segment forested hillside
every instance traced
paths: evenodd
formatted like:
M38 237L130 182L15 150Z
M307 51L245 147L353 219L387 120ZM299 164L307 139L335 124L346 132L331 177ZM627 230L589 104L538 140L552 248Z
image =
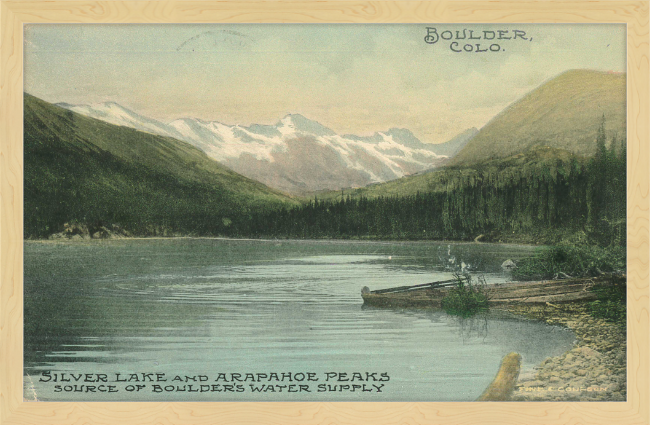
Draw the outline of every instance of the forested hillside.
M472 240L553 244L563 242L609 245L625 245L626 164L625 139L607 138L607 116L601 116L594 142L595 156L585 157L557 148L538 146L503 159L495 159L467 166L460 165L344 193L336 192L300 204L278 192L223 167L192 146L176 140L109 124L88 118L25 95L25 237L45 237L66 230L71 237L71 224L91 235L106 237L111 228L133 236L178 235L288 238L332 238Z
M607 150L604 120L598 132L596 155L589 160L558 149L541 147L501 160L494 160L469 168L449 168L426 175L427 188L422 185L423 176L413 177L424 190L405 195L380 196L382 186L351 193L338 199L314 200L294 209L278 211L255 218L253 233L287 237L313 238L317 237L458 240L472 240L482 235L481 240L535 243L557 243L561 241L605 245L625 243L626 153L624 141L611 140ZM409 179L403 179L402 185L407 188Z
M75 232L104 235L113 228L134 235L210 235L233 234L232 228L249 221L251 212L293 205L295 201L278 192L223 167L189 144L180 141L110 124L80 115L25 94L24 117L24 237L45 237L72 227Z

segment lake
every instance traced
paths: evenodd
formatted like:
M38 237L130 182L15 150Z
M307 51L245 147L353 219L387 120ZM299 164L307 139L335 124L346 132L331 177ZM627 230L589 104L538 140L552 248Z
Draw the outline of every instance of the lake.
M176 238L61 242L25 241L24 257L25 293L25 399L57 401L473 401L493 379L504 355L515 350L523 356L522 373L528 373L547 357L561 354L571 348L575 338L571 331L493 311L463 320L436 310L390 310L363 307L360 288L378 289L450 279L455 271L464 269L492 284L509 280L500 267L503 261L532 254L534 247L511 245L427 242L391 242L240 240Z

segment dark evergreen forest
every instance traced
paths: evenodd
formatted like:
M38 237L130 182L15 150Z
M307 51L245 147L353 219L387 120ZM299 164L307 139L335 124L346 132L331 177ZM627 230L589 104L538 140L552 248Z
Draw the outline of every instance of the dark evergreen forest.
M534 242L551 244L562 242L625 246L626 178L626 151L624 141L611 140L607 149L604 129L602 125L598 135L596 156L588 160L569 155L560 155L549 148L538 148L537 152L510 160L497 161L470 169L462 168L440 170L430 191L409 196L377 197L372 199L362 196L342 196L336 200L313 200L298 207L253 215L239 232L247 235L299 238L343 238L461 240L472 240L481 235L483 241Z
M604 116L597 135L595 155L588 159L540 144L531 150L509 158L488 160L472 166L443 168L429 173L329 197L298 202L215 164L197 150L168 140L131 130L83 118L70 123L70 114L27 96L25 130L25 238L46 238L51 235L111 237L110 232L127 236L214 236L268 238L335 238L417 240L472 240L551 244L563 243L608 246L625 246L626 160L625 141L606 140ZM146 155L129 151L134 145L149 149Z

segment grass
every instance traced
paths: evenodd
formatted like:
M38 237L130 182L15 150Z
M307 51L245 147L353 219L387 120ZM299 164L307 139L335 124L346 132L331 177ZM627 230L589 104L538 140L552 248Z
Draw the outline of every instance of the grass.
M591 316L624 325L626 320L626 279L624 275L626 267L626 254L625 247L618 246L602 247L586 245L580 246L567 245L544 248L536 256L523 259L518 262L517 267L513 272L513 277L519 280L534 280L564 278L595 277L608 276L604 282L590 288L596 294L597 300L587 303L587 310Z
M606 132L609 139L614 133L623 136L626 132L626 75L589 70L570 70L544 83L511 105L481 129L478 135L473 138L459 154L450 161L454 165L480 163L486 158L501 158L517 154L539 144L568 150L578 155L589 156L594 155L598 124L598 118L604 113L607 118Z
M479 278L477 283L473 283L471 276L469 274L465 275L456 275L457 282L455 286L450 290L448 295L441 301L441 305L447 314L465 317L469 317L488 309L488 299L483 289L485 284L484 279Z
M535 280L564 278L595 277L607 273L617 273L624 272L626 259L625 247L616 246L612 247L584 246L555 246L544 248L535 256L522 259L517 263L517 267L513 272L513 278L520 280Z
M593 287L592 291L596 293L597 297L595 301L588 303L587 309L591 316L620 324L625 326L626 320L626 278L620 278L614 279L608 284L603 284Z

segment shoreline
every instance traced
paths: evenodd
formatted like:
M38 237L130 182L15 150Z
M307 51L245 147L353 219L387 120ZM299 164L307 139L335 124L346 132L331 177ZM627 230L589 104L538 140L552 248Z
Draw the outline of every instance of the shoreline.
M571 349L561 355L548 358L534 368L535 372L519 376L509 400L514 401L625 401L627 396L626 387L627 380L626 351L626 327L590 316L587 312L585 302L573 302L557 305L548 303L539 305L509 305L498 308L529 319L542 321L550 325L565 327L575 332L577 341Z
M489 246L493 245L519 247L543 247L548 245L535 244L500 242L487 242L417 239L419 240L391 239L354 239L350 238L346 239L322 238L316 239L280 238L273 239L267 238L244 238L213 236L117 236L119 237L99 238L82 237L76 238L69 238L65 237L57 238L23 239L23 242L48 243L62 243L101 242L140 240L213 240L236 241L283 242L307 242L330 243L381 244L394 244L398 243L407 244L424 244L428 243L460 245L482 245Z
M540 364L534 366L534 371L519 376L508 400L513 401L625 401L627 396L626 327L589 316L584 301L572 301L559 304L547 303L511 303L492 306L494 310L500 310L529 319L541 321L549 325L565 327L573 331L577 340L573 347L559 356L547 358ZM23 242L73 244L86 242L90 244L115 241L142 240L208 240L242 242L279 243L313 243L322 244L339 243L362 244L432 244L521 246L530 247L540 246L502 242L484 242L432 240L406 240L314 239L289 239L240 238L197 236L155 236L147 237L117 236L105 238L93 238L77 236L73 238L66 237L51 239L24 239ZM399 307L417 307L411 297L415 294L409 293L408 306L400 305ZM431 308L430 299L423 300Z
M492 303L490 311L499 312L525 320L540 321L549 325L562 327L573 331L576 339L572 347L560 355L546 358L539 364L527 365L525 373L515 379L510 393L499 400L506 401L626 401L627 370L626 329L625 324L610 322L590 315L587 308L591 297L584 296L585 287L581 292L572 293L571 299L559 299L554 301L550 295L535 298L533 294ZM382 294L362 294L365 303L376 308L440 309L440 300L444 295L445 288Z

